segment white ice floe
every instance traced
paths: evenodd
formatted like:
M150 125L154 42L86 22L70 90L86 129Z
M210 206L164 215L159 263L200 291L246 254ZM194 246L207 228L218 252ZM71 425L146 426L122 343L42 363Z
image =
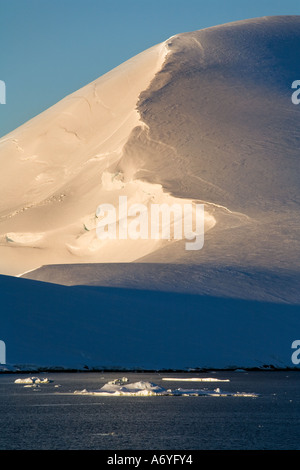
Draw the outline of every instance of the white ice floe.
M168 393L168 395L179 396L202 396L223 397L227 396L242 397L250 397L254 398L258 396L259 395L255 393L237 392L231 392L223 391L219 388L213 389L215 390L199 389L182 389L180 388L173 391L171 392L173 393Z
M171 381L190 382L230 382L230 380L228 379L220 379L208 377L206 378L172 378L166 377L168 378L162 378L162 380L167 381Z
M254 393L227 392L221 391L219 387L214 390L198 389L184 389L180 388L173 390L164 388L151 382L142 381L133 383L124 383L121 379L109 382L101 388L97 390L89 391L85 389L80 391L76 390L74 394L86 395L113 396L215 396L232 396L255 397L258 395Z
M21 384L31 385L40 384L47 384L51 382L48 378L41 379L37 377L29 377L25 378L20 378L15 380L14 383Z
M125 385L122 381L117 379L117 381L113 381L106 384L99 390L89 391L85 389L81 391L74 391L75 394L91 395L112 396L143 396L164 395L168 394L165 389L155 384L150 382L146 382L142 381L130 384ZM117 382L119 383L112 383Z

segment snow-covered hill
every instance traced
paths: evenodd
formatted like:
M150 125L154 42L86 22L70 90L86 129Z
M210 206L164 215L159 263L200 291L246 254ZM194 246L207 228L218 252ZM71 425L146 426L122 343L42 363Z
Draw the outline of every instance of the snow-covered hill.
M299 332L300 278L300 158L300 108L292 103L292 82L300 78L300 16L284 16L252 19L176 35L142 53L74 93L0 140L0 272L4 275L28 277L33 281L3 276L0 286L3 304L1 339L7 342L8 362L61 365L116 366L151 368L212 367L250 367L261 364L291 367L291 345ZM100 241L96 233L97 206L103 202L117 206L119 196L127 196L129 203L141 203L148 207L153 203L202 203L205 209L205 246L199 251L186 251L185 240L128 239Z
M59 264L146 261L163 262L230 264L299 269L299 216L299 109L291 101L291 83L300 76L300 66L296 58L300 45L300 18L296 16L254 19L177 35L135 57L66 98L0 140L1 183L0 188L0 273L17 275L47 264ZM186 252L184 242L153 240L98 240L95 229L95 214L99 204L110 203L116 206L120 195L127 195L129 203L198 201L205 203L206 219L206 235L204 248L198 252Z

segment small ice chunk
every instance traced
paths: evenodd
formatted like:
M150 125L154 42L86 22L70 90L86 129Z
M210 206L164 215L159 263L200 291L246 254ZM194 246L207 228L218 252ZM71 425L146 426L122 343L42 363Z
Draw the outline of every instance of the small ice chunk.
M129 379L127 377L123 377L121 378L115 379L111 381L108 382L109 385L122 385L129 382Z
M15 380L14 383L21 384L47 384L51 382L48 378L41 379L37 377L29 377L25 378L20 378Z
M15 380L14 383L21 384L32 384L34 383L33 379L35 378L29 378L31 377L23 379L20 378Z

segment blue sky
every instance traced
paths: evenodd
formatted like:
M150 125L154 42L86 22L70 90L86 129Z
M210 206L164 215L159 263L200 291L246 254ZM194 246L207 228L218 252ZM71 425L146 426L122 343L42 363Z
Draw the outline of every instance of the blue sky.
M177 33L186 32L233 21L269 15L300 15L300 0L199 0L0 0L0 34L1 46L0 79L6 82L6 104L0 104L0 136L4 135L74 91L100 76L131 57Z

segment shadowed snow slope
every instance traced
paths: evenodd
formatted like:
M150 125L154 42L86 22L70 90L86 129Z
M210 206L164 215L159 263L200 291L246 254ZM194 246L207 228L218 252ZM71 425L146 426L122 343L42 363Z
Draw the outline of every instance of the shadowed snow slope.
M209 295L253 300L296 304L300 303L299 295L300 273L296 271L280 269L276 271L242 266L219 266L206 264L202 265L193 264L143 263L105 263L95 264L50 265L26 274L22 277L34 280L40 280L45 282L70 286L83 285L172 292Z
M300 107L292 104L292 81L300 79L300 16L284 16L252 19L177 35L135 57L65 99L0 140L0 272L46 282L43 288L39 283L25 284L41 295L61 294L61 304L36 305L35 315L47 316L55 333L52 341L41 325L40 343L43 350L43 335L61 351L53 363L59 364L65 350L67 363L76 363L85 350L87 364L134 365L143 367L248 366L260 363L291 365L290 346L299 329L300 223L299 201L300 191ZM119 196L127 196L129 203L168 203L201 202L205 208L205 241L202 250L186 251L185 240L98 240L95 229L97 206L102 203L117 204ZM34 349L29 318L20 341ZM77 300L72 331L64 336L73 307L73 298ZM11 310L16 325L21 312L12 299ZM49 283L72 286L86 284L85 288L54 286ZM19 290L25 279L14 279ZM68 338L68 347L58 340Z
M164 369L250 367L261 367L265 365L277 367L294 367L291 358L293 352L291 346L299 329L299 306L204 296L128 289L96 287L68 287L6 276L0 276L1 299L1 339L6 341L7 367L29 369L37 367L93 368Z

